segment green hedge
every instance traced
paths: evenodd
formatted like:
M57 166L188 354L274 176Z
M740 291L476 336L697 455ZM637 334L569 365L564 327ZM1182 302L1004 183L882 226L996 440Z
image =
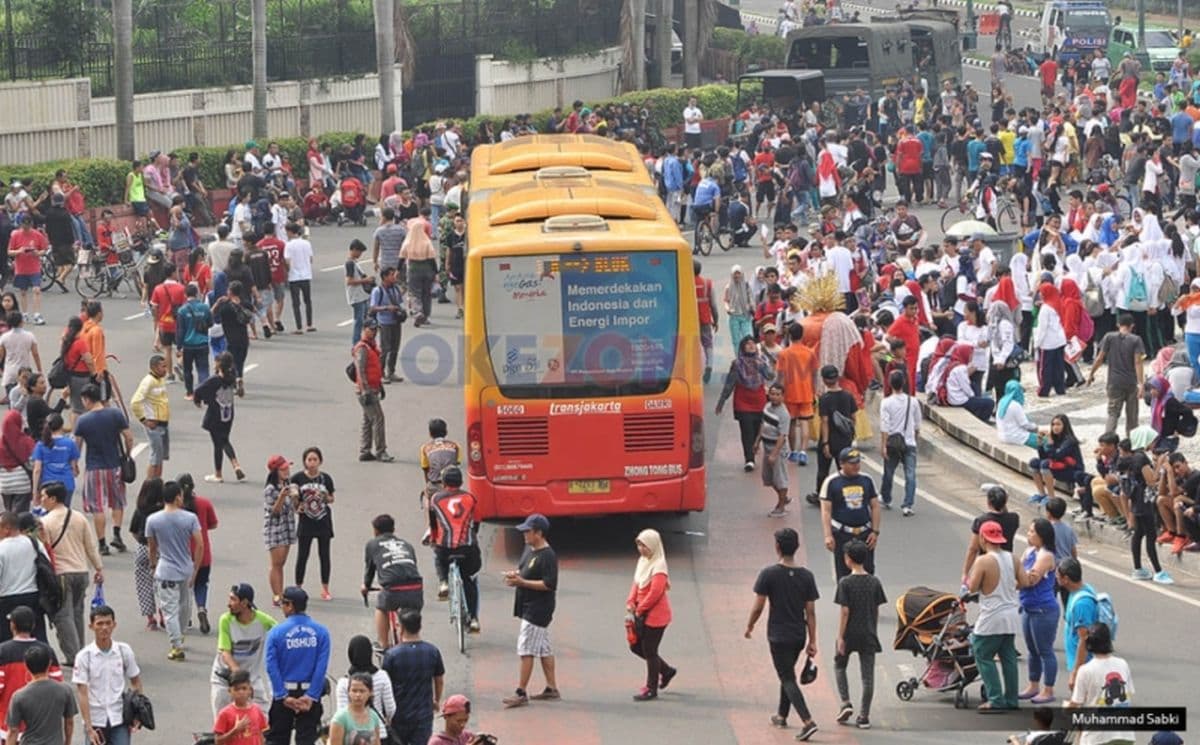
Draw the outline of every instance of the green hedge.
M114 204L122 202L126 174L130 171L126 162L107 159L74 159L26 165L0 166L0 179L6 185L13 180L20 180L28 192L35 198L48 189L58 169L65 169L75 183L79 185L89 206Z
M758 34L750 35L739 29L715 28L710 43L712 48L735 52L744 64L758 64L765 67L783 67L788 45L786 40L778 36L767 34Z

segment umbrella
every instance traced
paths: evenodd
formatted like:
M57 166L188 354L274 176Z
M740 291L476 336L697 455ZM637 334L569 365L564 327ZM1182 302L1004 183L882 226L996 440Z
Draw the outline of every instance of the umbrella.
M977 232L986 235L996 235L997 231L993 227L986 223L978 220L965 220L953 224L946 232L946 236L961 237L969 237Z

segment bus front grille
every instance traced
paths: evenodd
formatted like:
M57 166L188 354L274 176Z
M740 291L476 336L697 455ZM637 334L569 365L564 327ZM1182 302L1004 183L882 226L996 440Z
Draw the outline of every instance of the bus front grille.
M500 456L543 456L549 454L548 418L500 419L497 423Z
M662 413L642 413L625 415L623 423L625 452L634 452L672 450L675 444L675 422L673 413L666 412Z

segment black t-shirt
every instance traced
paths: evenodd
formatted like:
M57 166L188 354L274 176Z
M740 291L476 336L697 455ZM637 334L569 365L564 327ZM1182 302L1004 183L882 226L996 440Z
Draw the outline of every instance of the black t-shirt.
M235 307L235 303L229 300L224 300L218 304L214 313L215 320L222 325L227 345L242 347L249 345L249 335L247 325L251 314L247 306Z
M1127 459L1123 459L1118 467L1121 472L1121 486L1123 494L1127 495L1130 501L1131 512L1136 516L1153 515L1155 505L1152 493L1147 489L1143 474L1143 468L1153 465L1148 455L1143 451L1138 451Z
M240 294L240 298L247 307L252 307L252 291L255 286L255 279L249 268L244 263L235 268L231 266L226 269L226 275L230 286L235 281L242 282L242 290Z
M853 573L842 578L838 583L835 596L835 603L849 608L849 616L843 637L847 652L881 652L882 650L877 634L878 606L888 602L881 583L874 575Z
M990 521L998 522L1001 526L1005 539L1004 550L1011 552L1013 548L1013 540L1020 525L1020 515L1016 513L1007 511L1002 513L986 512L974 518L971 529L973 534L977 535L983 523Z
M871 502L878 496L872 480L866 475L847 476L839 473L827 480L820 495L821 499L832 503L831 519L849 527L861 527L871 523Z
M806 603L820 598L814 576L807 568L774 564L760 571L753 588L755 594L767 597L769 604L767 627L767 638L769 643L803 645L807 642Z
M298 537L333 537L332 515L328 500L334 496L334 481L327 473L320 472L315 476L309 476L306 472L302 471L292 476L291 480L299 489L298 520Z
M246 255L246 263L250 270L255 287L261 291L270 288L272 284L271 275L270 259L265 251L257 250Z
M857 410L857 405L853 396L849 392L841 390L823 393L819 400L819 411L820 417L830 417L828 431L832 454L836 458L841 447L848 446L853 439L853 435L845 435L840 433L833 420L833 412L837 411L853 421Z
M546 627L550 624L555 608L558 571L557 556L549 545L535 551L527 545L519 563L519 574L522 579L534 581L541 580L550 590L546 591L517 588L515 595L514 615L537 626Z
M422 578L417 566L415 551L410 543L391 534L383 534L372 539L365 545L364 560L364 584L370 587L377 574L380 587L386 589L420 582Z
M182 180L189 190L195 190L197 184L199 180L199 175L198 168L189 164L182 171Z

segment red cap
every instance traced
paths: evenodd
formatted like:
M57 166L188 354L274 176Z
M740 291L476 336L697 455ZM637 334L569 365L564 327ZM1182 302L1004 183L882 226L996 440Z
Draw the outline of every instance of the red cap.
M457 694L449 697L443 702L441 709L442 717L464 712L469 712L470 702L466 696L461 694Z
M267 461L267 469L272 472L276 471L285 465L290 467L294 463L281 455L277 454L271 456Z
M1001 545L1005 544L1007 541L1000 523L993 521L987 521L982 524L980 528L979 533L985 541L992 544Z

